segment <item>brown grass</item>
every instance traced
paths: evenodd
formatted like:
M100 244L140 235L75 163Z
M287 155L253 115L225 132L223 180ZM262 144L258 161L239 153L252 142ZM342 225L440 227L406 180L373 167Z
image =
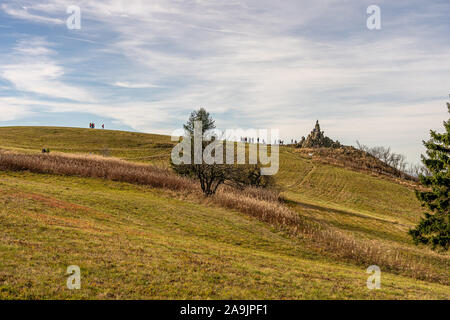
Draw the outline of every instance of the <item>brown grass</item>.
M57 154L27 154L0 150L0 170L29 171L37 173L57 174L75 176L99 178L144 185L173 191L175 195L187 195L205 203L211 203L229 209L237 210L277 227L292 235L306 239L305 244L320 252L364 265L374 264L396 273L406 274L419 279L444 283L450 282L446 277L435 272L432 267L420 261L398 248L387 247L379 242L366 240L359 240L328 225L307 219L290 209L279 201L279 193L275 191L250 188L243 190L237 190L227 186L221 187L213 197L204 198L198 185L193 181L176 175L169 170L149 165L132 163L117 159L96 156Z
M85 177L100 178L137 184L148 185L157 188L163 188L177 191L194 187L192 181L175 175L165 169L154 166L128 162L113 158L106 158L97 156L58 154L29 154L6 151L0 151L0 169L16 171L28 171L38 173L59 174L64 175Z
M329 148L305 148L295 149L295 152L306 156L312 154L313 159L320 162L353 170L387 178L398 183L414 188L419 186L417 178L409 175L385 163L371 155L363 151L354 148L354 147L345 146L337 149Z

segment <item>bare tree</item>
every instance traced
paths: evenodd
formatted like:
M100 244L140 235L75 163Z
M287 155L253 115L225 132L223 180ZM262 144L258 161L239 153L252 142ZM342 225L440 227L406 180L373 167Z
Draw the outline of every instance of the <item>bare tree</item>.
M402 172L406 172L408 164L404 155L392 152L390 147L377 146L373 147L369 147L360 143L359 141L356 141L358 149L367 153L378 159L388 165Z

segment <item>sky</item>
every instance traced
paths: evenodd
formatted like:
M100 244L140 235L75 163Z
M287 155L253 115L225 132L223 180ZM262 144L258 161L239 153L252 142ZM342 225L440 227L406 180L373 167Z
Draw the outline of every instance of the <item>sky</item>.
M88 127L90 122L103 123L109 129L168 134L181 127L193 109L206 108L216 120L219 129L279 129L281 137L287 141L307 136L318 119L326 135L347 145L355 145L357 140L369 146L389 146L396 152L405 154L410 162L417 163L425 150L421 141L428 138L430 129L443 130L442 122L448 118L446 102L450 100L450 2L446 0L306 0L221 0L120 0L88 1L82 0L8 1L0 0L0 126L57 126ZM367 9L371 4L380 7L381 29L367 28ZM72 5L80 7L80 29L69 28L73 12L67 9Z

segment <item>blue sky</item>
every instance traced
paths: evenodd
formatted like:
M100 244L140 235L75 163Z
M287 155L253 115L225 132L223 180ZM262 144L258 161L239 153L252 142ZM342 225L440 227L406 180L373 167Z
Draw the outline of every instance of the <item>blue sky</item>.
M0 1L0 126L21 125L47 125L87 127L89 122L105 123L107 128L169 134L180 127L192 109L202 106L212 113L220 129L247 128L278 128L283 139L299 139L310 131L318 118L327 135L351 146L357 139L365 144L390 146L397 152L405 154L411 162L418 162L419 154L425 152L420 141L426 139L430 128L442 130L442 121L448 118L445 105L450 91L450 4L448 0L344 1L255 0L247 1L230 0L74 1L55 0L43 1ZM374 4L381 8L381 30L370 30L366 27L367 7ZM69 30L66 25L68 5L78 5L81 10L81 30Z

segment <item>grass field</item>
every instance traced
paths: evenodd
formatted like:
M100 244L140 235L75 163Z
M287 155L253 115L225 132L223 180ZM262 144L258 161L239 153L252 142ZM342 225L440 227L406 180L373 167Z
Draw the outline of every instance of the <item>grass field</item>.
M240 211L228 209L194 199L179 197L160 189L101 179L22 172L0 171L0 298L34 298L133 299L190 298L239 299L450 299L448 254L434 252L427 248L414 246L406 233L418 220L422 212L412 189L388 179L320 163L295 152L294 148L282 147L280 154L280 171L276 177L287 206L304 218L353 238L359 243L386 248L394 255L398 252L407 257L412 266L421 266L431 277L417 277L406 272L382 269L381 290L367 290L367 265L350 257L339 255L305 238L287 234L275 226L269 225ZM115 131L67 128L1 127L0 132L0 148L36 153L44 147L58 152L108 155L125 159L167 166L172 141L165 136ZM66 267L79 264L82 274L82 290L66 289Z

